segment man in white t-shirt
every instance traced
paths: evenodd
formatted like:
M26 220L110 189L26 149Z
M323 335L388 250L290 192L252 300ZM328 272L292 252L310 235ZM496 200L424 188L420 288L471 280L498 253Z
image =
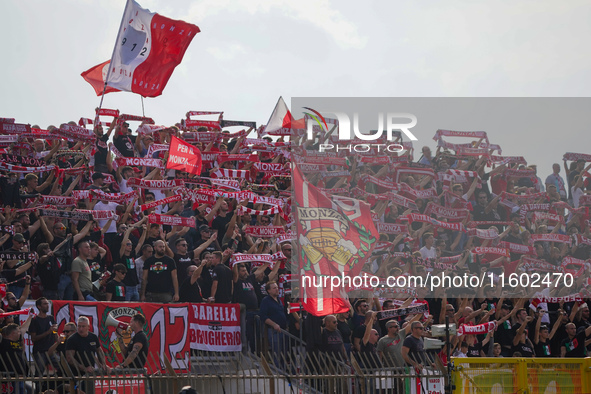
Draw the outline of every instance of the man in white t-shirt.
M434 246L434 238L433 233L425 233L423 236L423 242L424 246L419 250L423 259L435 259L436 257L436 249Z
M120 192L125 194L133 191L133 189L127 185L127 180L134 175L134 171L131 167L127 166L118 167L116 174Z

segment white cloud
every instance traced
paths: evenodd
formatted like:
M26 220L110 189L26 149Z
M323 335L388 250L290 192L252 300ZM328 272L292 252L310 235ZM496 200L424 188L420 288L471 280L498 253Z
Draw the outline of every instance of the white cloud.
M339 47L358 49L365 47L368 39L360 35L356 24L349 20L328 0L302 0L297 2L285 0L253 0L236 2L231 0L204 0L191 7L188 14L192 20L204 20L208 17L222 13L247 13L251 16L257 14L279 13L284 17L295 20L309 23L322 30L334 40Z
M242 45L238 44L232 44L222 48L218 47L210 47L206 48L206 51L217 59L220 60L230 60L235 58L236 56L241 55L246 53L246 49Z

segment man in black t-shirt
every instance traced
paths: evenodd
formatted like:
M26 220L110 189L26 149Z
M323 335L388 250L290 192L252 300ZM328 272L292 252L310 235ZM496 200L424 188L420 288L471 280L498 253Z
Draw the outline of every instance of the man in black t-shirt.
M402 355L406 363L413 366L418 370L422 370L426 359L426 353L425 353L422 335L424 331L423 323L416 321L411 323L411 334L404 340L402 348Z
M176 253L174 254L174 258L177 268L178 282L182 284L189 276L187 276L187 271L188 267L194 264L195 259L215 241L217 236L213 235L208 239L201 243L193 250L188 250L188 241L184 238L178 238L175 242L175 247Z
M255 348L255 324L257 324L256 316L258 316L259 302L255 289L257 285L256 276L264 271L266 264L259 267L255 273L249 274L245 265L240 263L233 266L234 285L232 302L242 304L244 304L246 308L246 337L252 352Z
M123 122L120 126L117 127L115 133L113 137L113 143L114 145L124 157L135 157L135 150L134 148L135 144L136 136L132 136L127 122Z
M21 334L21 329L16 323L10 323L2 329L2 339L0 343L0 353L4 361L5 362L0 362L0 371L13 372L21 376L27 375L28 365L25 356Z
M179 296L179 302L185 302L198 303L203 302L203 298L200 286L198 280L205 265L205 260L203 260L199 267L192 265L187 268L187 279L184 280L180 287Z
M211 295L209 298L209 302L222 303L230 303L232 299L233 282L232 271L226 265L222 263L222 253L218 251L213 253L212 262L213 269L212 276L213 283L212 281Z
M87 372L94 373L94 367L97 361L100 367L106 370L105 355L101 347L98 337L93 333L89 332L90 327L89 318L82 316L78 318L77 327L77 332L68 338L66 345L66 354L67 360L75 374L81 375Z
M333 315L329 315L324 318L324 328L321 335L321 342L322 346L321 351L335 359L343 361L347 360L346 353L342 336L340 332L337 328L337 318Z
M235 278L234 283L233 302L243 304L245 305L247 311L256 311L259 307L258 298L255 291L256 279L256 273L249 274L245 265L241 263L234 265L233 269L235 272L234 276Z
M32 351L36 366L36 372L41 376L50 362L57 368L58 362L55 357L48 358L47 353L51 347L56 341L57 329L57 325L53 316L48 314L50 303L44 296L36 300L35 304L39 312L31 321L29 328L29 333L34 346Z
M586 353L585 341L587 337L591 335L591 326L585 329L581 328L578 332L575 323L568 323L565 327L568 337L563 340L561 344L561 358L581 358L586 357Z
M144 368L147 360L149 345L148 339L143 330L146 320L143 314L137 312L132 318L129 326L133 334L130 342L127 347L122 347L124 359L122 363L115 368L132 368L137 369ZM117 330L117 334L120 335L120 334Z
M171 301L176 302L179 300L179 290L176 263L172 258L165 255L166 246L163 240L157 240L154 244L155 255L151 257L144 263L143 270L143 277L141 285L141 293L140 297L141 301L170 303Z

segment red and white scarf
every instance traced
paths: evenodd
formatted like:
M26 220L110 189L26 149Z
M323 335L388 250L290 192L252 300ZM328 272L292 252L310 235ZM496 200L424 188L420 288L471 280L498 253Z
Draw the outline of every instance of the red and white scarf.
M289 169L285 169L283 164L279 163L270 163L256 162L253 164L253 168L257 171L262 172L282 172L289 173Z
M154 120L151 118L142 116L126 114L122 114L118 116L118 123L121 124L127 121L136 121L143 122L149 124L155 124Z
M569 273L573 275L573 277L577 278L585 271L585 267L588 263L589 260L585 261L586 260L582 260L569 256L563 258L563 260L560 266L561 270L565 273ZM573 266L578 268L566 268Z
M93 131L82 127L66 124L62 124L59 129L54 129L53 132L71 141L82 141L92 143L96 143L96 136Z
M157 152L163 151L167 151L171 148L169 144L151 144L148 149L147 152L146 156L147 158L151 158L154 153Z
M91 197L100 201L104 201L115 202L119 204L125 204L137 197L138 197L138 193L136 190L124 194L118 193L108 193L101 190L94 189L89 190Z
M180 179L162 180L147 180L135 178L129 178L127 181L127 185L130 187L135 187L145 189L164 190L168 190L184 186L184 182Z
M378 222L377 227L378 233L391 234L396 234L407 233L409 232L408 227L408 226L403 224L389 223Z
M269 209L265 210L256 210L246 207L240 204L237 209L238 215L242 215L246 213L251 215L260 216L258 215L266 216L275 214L279 214L284 220L288 220L287 214L286 216L283 211L279 206L275 206Z
M114 221L118 221L119 217L120 216L116 215L114 211L98 210L85 210L79 209L81 210L76 210L77 212L86 213L92 215L93 219L100 220L104 220L113 219Z
M587 162L591 162L591 155L589 154L585 154L568 152L564 154L563 159L564 160L572 161L576 161L581 159Z
M55 169L55 165L49 165L41 167L28 167L9 164L4 162L0 162L0 171L6 171L16 173L37 173L51 171Z
M116 161L119 166L125 166L138 167L143 166L156 168L163 169L166 167L165 166L161 159L153 158L135 158L121 157L116 159Z
M272 266L276 261L286 259L286 256L282 252L278 252L272 255L268 254L250 254L234 253L232 256L232 262L231 267L235 264L249 262L251 263L251 267L255 266L259 266L265 263L270 263Z
M327 169L326 165L320 164L311 164L301 163L303 164L298 164L298 168L303 172L317 172L326 171Z
M144 211L158 206L167 204L173 202L181 201L183 197L179 194L180 195L175 195L162 199L145 204L144 204L140 206L140 211Z
M31 130L30 125L26 124L6 123L0 123L0 131L1 131L7 134L14 134L29 133Z
M510 221L472 221L467 224L467 227L473 228L479 226L507 226L512 224L512 222Z
M240 190L240 181L229 179L211 179L211 184L215 186L224 187L229 188L235 190Z
M491 155L489 159L487 164L490 166L494 164L495 165L511 164L520 164L527 165L527 163L524 157L520 156L499 156Z
M252 162L254 163L259 162L259 158L257 154L233 154L219 153L217 159L218 163L223 163L229 161L243 161Z
M547 195L545 192L529 194L522 195L518 195L505 192L502 192L500 198L502 200L511 200L528 203L535 205L533 203L541 198L545 198Z
M427 215L421 214L412 213L406 216L410 223L415 222L420 222L429 223L433 224L433 226L442 228L454 231L460 231L465 232L464 226L460 223L452 223L442 222L433 218L432 218Z
M550 204L544 203L546 204L526 204L521 206L519 211L520 215L520 221L522 224L525 223L527 212L532 211L548 211L550 208Z
M510 253L508 249L496 247L477 247L472 250L472 253L479 255L490 254L498 255L501 256L510 257Z
M429 202L425 210L424 214L427 215L435 214L439 218L443 218L453 220L463 220L467 217L469 213L467 209L459 209L447 208L433 202Z
M246 234L251 235L258 237L262 237L266 238L275 237L286 232L283 226L247 226L244 230Z
M532 246L526 245L524 245L503 241L501 242L500 242L498 246L500 247L509 249L512 252L510 253L535 255L535 250Z
M576 241L577 244L581 244L590 245L591 247L591 238L587 238L580 234L575 234L574 237Z
M296 237L295 233L293 233L290 231L288 231L288 232L284 234L277 237L277 243L280 244L286 242L290 242L295 241Z
M464 324L460 325L457 331L457 335L477 335L486 334L494 330L496 326L496 321L492 321L481 324L473 326Z
M552 242L556 242L570 244L571 242L570 238L568 235L558 234L533 234L532 233L531 238L533 242L541 241Z
M480 239L486 239L490 240L495 239L498 237L498 233L497 229L495 227L488 229L484 229L472 228L467 231L467 235L476 237Z
M154 223L164 225L176 226L191 227L195 227L195 219L192 217L187 218L187 217L174 216L168 215L164 215L153 213L148 216L148 223Z
M454 137L481 138L485 139L488 144L488 139L486 131L457 131L438 129L432 140L438 141L442 136Z
M39 198L39 203L52 205L60 207L69 207L76 206L78 199L71 197L58 196L40 195Z
M373 165L385 165L390 164L390 157L388 156L361 156L363 157L358 157L357 161L360 163L365 163ZM403 158L407 160L402 162L408 162L408 157L404 156L400 158Z
M250 180L251 178L251 172L249 171L244 170L224 169L217 169L216 171L211 174L211 178L237 178Z
M525 270L530 271L536 271L541 270L547 272L558 272L558 267L555 266L543 260L532 258L527 256L523 256L523 261L521 265Z

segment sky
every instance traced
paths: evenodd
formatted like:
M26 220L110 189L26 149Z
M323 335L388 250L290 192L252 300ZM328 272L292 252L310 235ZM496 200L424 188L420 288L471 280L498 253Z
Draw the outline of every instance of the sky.
M587 1L501 1L479 2L457 1L397 1L301 0L296 2L279 0L173 0L140 0L139 5L168 17L196 24L201 29L173 74L161 97L144 99L145 113L159 124L171 125L179 121L190 110L224 111L224 118L266 123L279 97L283 96L289 106L292 97L587 97L591 87L591 57L589 50L591 3ZM0 27L0 39L3 54L0 66L4 79L0 93L0 117L13 117L19 123L39 124L43 128L92 115L100 100L79 73L110 59L125 4L125 0L36 0L18 1L1 1L0 9L5 17ZM562 129L511 131L502 129L488 130L491 142L501 144L504 155L522 155L537 163L539 176L549 175L551 163L559 161L565 151L591 153L591 133L580 127L567 126ZM119 108L122 113L142 115L142 104L139 96L131 93L110 93L105 96L103 108ZM416 144L434 146L433 131L424 133ZM444 128L459 130L464 126L458 116L457 123L440 125Z

